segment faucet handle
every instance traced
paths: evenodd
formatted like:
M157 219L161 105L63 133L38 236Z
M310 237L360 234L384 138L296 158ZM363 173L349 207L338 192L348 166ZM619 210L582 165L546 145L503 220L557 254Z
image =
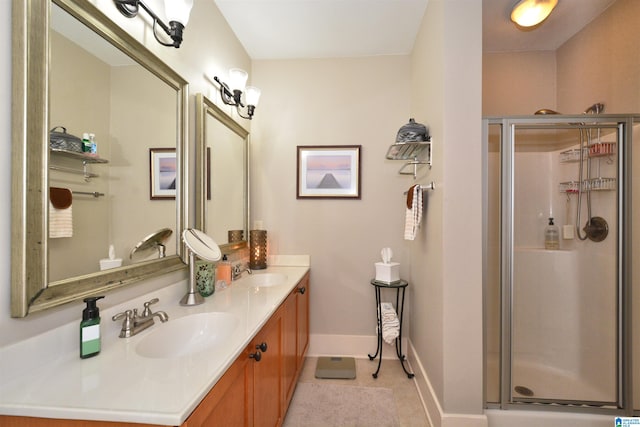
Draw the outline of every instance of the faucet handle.
M117 314L112 317L112 321L117 321L123 318L125 319L122 325L121 331L119 337L124 338L131 336L131 332L133 327L133 314L134 314L132 310L127 310Z
M130 321L132 318L132 314L133 314L132 310L126 310L126 311L119 313L113 316L112 319L113 321L117 321L123 318L125 318L125 322L128 321Z
M153 298L153 299L144 303L144 310L142 314L142 317L146 317L151 315L152 313L151 308L150 310L150 305L157 303L160 300L157 298Z

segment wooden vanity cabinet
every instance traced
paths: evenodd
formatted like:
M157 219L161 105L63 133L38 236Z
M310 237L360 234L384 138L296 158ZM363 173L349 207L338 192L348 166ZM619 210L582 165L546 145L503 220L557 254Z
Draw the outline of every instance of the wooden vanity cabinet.
M278 427L282 424L304 362L304 358L309 342L309 273L307 273L250 343L186 420L180 427ZM150 425L93 421L67 420L4 416L0 416L0 425L10 427L153 427Z
M277 427L282 424L302 368L309 341L309 274L307 273L221 379L181 427L215 427L219 426L240 427Z
M283 402L282 409L285 414L295 390L295 386L300 375L309 341L309 273L307 273L289 295L281 307L283 311L283 373L282 378Z
M254 355L252 376L253 386L253 427L276 427L281 425L283 413L281 404L282 352L282 317L283 311L281 306L257 335L249 346L249 351ZM254 357L260 353L260 360Z
M248 352L244 351L216 384L213 388L182 425L182 427L241 427L250 426L249 417L251 416L252 386L251 379L252 361L249 357Z

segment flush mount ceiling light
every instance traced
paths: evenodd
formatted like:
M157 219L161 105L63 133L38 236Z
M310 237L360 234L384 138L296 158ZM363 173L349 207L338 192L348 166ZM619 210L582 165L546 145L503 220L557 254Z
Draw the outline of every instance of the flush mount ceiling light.
M513 7L511 15L511 20L518 25L524 27L531 27L536 25L545 20L556 6L559 0L521 0Z
M236 68L229 69L229 84L225 83L216 76L213 78L220 86L220 93L223 102L228 105L236 106L239 115L244 118L251 120L253 116L261 94L260 89L252 86L245 86L249 75L246 71ZM245 103L242 102L242 97L243 91L245 94ZM246 115L242 113L242 109L246 107Z
M117 8L125 17L130 18L137 16L140 7L150 15L153 20L153 33L156 40L161 44L165 46L171 46L179 48L183 39L183 31L188 21L191 9L193 5L193 0L165 0L165 15L169 21L169 25L164 23L142 0L113 0ZM165 42L159 38L156 29L159 24L162 29L172 40L172 42Z

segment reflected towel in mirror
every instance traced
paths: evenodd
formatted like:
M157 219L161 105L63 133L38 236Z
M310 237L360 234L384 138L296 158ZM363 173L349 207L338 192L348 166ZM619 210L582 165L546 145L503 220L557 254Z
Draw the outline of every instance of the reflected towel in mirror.
M72 237L73 233L72 210L72 193L69 189L54 187L50 187L49 214L49 238L57 238Z

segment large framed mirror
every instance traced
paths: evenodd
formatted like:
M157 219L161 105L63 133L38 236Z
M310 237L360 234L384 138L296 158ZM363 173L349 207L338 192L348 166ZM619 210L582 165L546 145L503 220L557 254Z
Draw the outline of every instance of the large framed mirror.
M179 238L187 217L187 160L186 128L187 82L86 0L15 0L13 4L13 28L12 231L11 315L19 317L184 268L184 249ZM168 176L171 197L155 200L150 197L150 186L155 178L161 183ZM153 150L160 150L169 157L158 171L153 166ZM141 243L146 237L162 235L162 255L156 244ZM85 132L96 145L79 143L73 136L81 137ZM121 265L99 262L108 258L122 259ZM130 256L135 247L151 250ZM52 129L63 136L50 139Z
M240 125L204 95L199 93L196 98L196 226L212 237L226 252L247 247L249 213L249 132Z

